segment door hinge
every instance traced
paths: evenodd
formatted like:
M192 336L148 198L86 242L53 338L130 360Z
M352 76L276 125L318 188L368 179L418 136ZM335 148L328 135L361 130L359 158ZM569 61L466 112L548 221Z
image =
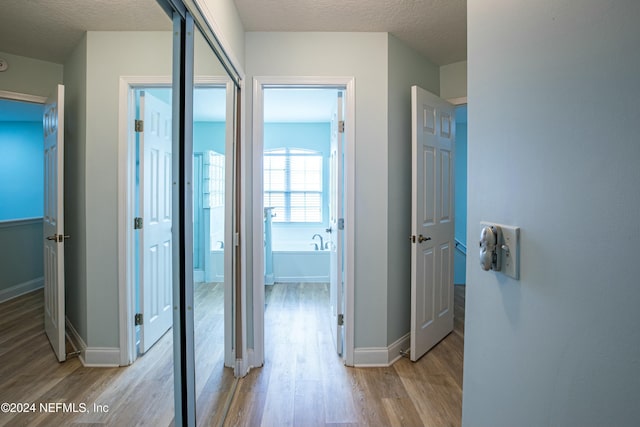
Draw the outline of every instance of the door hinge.
M135 316L134 320L135 326L142 325L143 323L143 314L141 313L136 313Z
M339 230L344 230L344 220L343 218L339 218L337 222L337 226Z
M143 120L135 120L135 132L143 132L144 130L144 124Z
M344 120L340 120L338 123L338 132L340 133L344 133L345 129L345 122Z
M338 314L338 318L337 323L338 321L338 326L340 326L344 325L344 315L342 314Z
M139 217L135 217L137 218L134 218L134 229L142 229L143 227L143 218Z

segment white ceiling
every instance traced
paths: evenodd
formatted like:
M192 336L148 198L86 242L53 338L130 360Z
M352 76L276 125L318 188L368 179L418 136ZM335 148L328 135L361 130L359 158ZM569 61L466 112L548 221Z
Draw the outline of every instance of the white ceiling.
M466 0L234 0L246 31L320 31L389 32L422 53L437 65L444 65L466 59ZM0 51L59 63L63 62L86 30L120 31L125 30L147 31L152 30L171 30L171 21L154 0L2 0L0 11Z
M259 0L234 0L246 31L324 31L357 32L389 32L424 55L437 65L445 65L466 59L466 0Z
M145 31L156 30L171 30L171 20L154 0L1 0L0 13L0 51L62 64L86 30L116 31L129 30Z

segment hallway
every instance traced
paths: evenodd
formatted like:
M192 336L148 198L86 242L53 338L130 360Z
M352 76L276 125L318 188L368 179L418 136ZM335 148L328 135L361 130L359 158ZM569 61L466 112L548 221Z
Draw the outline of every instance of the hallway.
M346 426L457 426L461 425L465 287L455 285L455 330L415 364L404 358L388 368L346 368L335 352L327 320L328 300L328 286L324 284L299 284L278 284L266 287L265 331L266 363L264 367L252 370L238 385L225 425L230 426Z

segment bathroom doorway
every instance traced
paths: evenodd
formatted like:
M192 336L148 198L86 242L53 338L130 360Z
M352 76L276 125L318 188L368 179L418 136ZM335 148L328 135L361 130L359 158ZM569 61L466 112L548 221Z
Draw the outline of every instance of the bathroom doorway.
M261 123L254 123L254 133L259 140L261 171L260 177L262 221L259 225L264 229L261 255L263 270L254 289L254 309L256 354L261 355L263 364L280 359L277 341L306 348L305 354L337 354L344 364L345 355L345 322L347 282L346 243L347 215L345 191L347 180L344 175L344 166L348 148L345 130L348 88L346 84L264 85L254 103L259 104ZM304 325L304 330L298 330L292 325Z

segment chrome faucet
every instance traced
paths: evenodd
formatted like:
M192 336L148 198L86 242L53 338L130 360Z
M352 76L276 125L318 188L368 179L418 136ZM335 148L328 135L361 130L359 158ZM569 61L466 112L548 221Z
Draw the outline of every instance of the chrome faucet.
M316 237L319 237L320 241L320 246L319 244L320 250L324 250L324 248L323 237L319 234L314 234L312 238L313 241ZM317 247L316 245L316 249L317 251Z

